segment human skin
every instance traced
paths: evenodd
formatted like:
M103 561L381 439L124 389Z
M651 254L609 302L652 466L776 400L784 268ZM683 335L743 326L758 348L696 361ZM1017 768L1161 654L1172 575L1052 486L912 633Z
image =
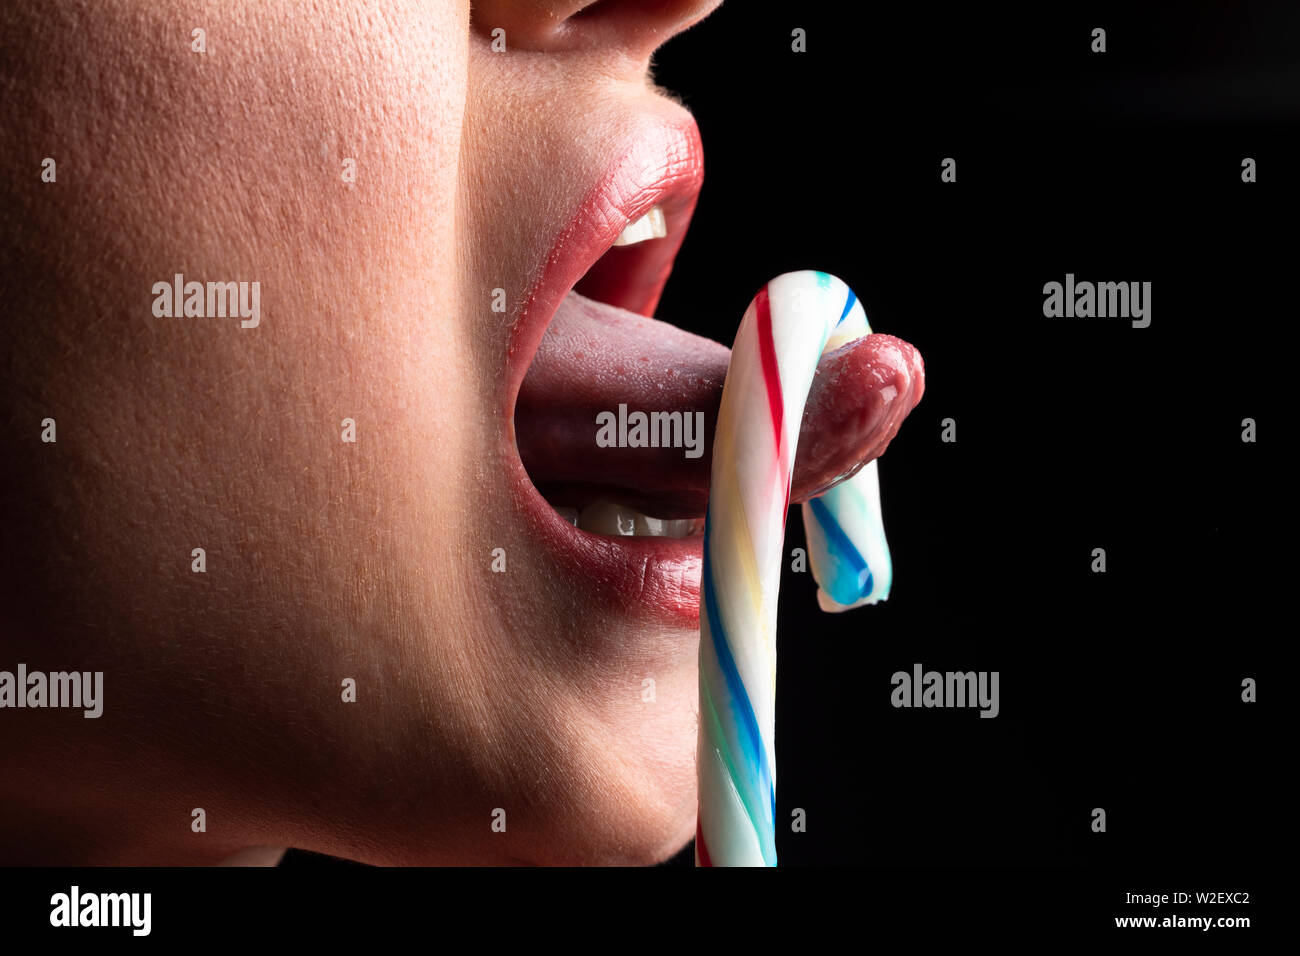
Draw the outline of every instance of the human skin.
M712 10L714 2L491 3L250 0L198 12L174 0L12 3L0 10L1 262L8 327L3 426L0 667L105 672L103 717L50 709L0 711L0 862L12 864L211 864L251 846L297 847L378 864L644 864L669 858L694 834L697 632L634 600L618 602L554 573L550 552L520 521L509 445L501 440L513 324L557 235L647 116L681 124L686 112L646 79L653 49ZM260 281L262 322L253 330L227 318L157 319L151 287L173 277ZM57 443L39 442L44 418L57 420ZM58 161L55 184L39 179L45 156ZM509 555L507 574L489 569L495 547ZM494 288L506 290L507 314L489 310ZM342 419L356 420L357 443L340 441ZM489 49L494 27L506 30L507 53ZM207 53L191 51L193 28L206 29ZM657 683L653 707L639 693L646 674ZM190 570L196 547L206 549L206 573ZM342 180L343 159L356 159L356 183ZM343 679L356 680L356 703L342 701ZM206 832L191 829L193 809L206 811ZM491 828L495 809L506 812L506 832Z

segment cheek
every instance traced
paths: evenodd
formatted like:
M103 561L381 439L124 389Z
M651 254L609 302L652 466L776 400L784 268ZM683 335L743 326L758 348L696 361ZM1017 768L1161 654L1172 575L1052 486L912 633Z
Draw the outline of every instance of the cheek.
M58 203L44 212L33 202L41 228L66 240L35 265L60 281L27 346L48 373L38 385L43 405L61 407L75 436L132 490L166 487L172 492L160 500L104 499L102 505L162 509L157 518L191 525L197 515L175 513L174 501L225 501L235 508L261 493L268 513L296 511L305 531L322 512L347 513L339 483L382 485L389 475L429 474L414 448L444 447L455 458L464 396L475 384L464 371L454 232L458 142L465 83L464 24L415 17L368 23L365 10L346 3L306 19L294 4L258 4L234 20L206 17L208 52L201 56L175 38L188 35L187 20L161 6L143 8L144 26L127 32L102 12L89 30L102 40L95 63L72 68L97 78L72 95L48 93L81 133L64 155ZM257 293L257 321L184 315L171 295L158 316L157 283L169 289L178 274L202 285L233 282ZM345 418L354 421L361 453L339 460ZM351 501L373 527L380 501Z
M20 475L25 517L5 555L27 586L19 601L48 633L93 627L121 645L120 662L151 652L141 634L186 634L185 641L164 640L182 701L192 701L255 674L313 673L354 652L357 636L383 633L396 606L416 617L436 614L424 550L445 518L440 504L462 480L454 468L433 469L434 450L452 464L463 459L475 383L466 367L454 241L459 134L465 87L465 12L427 3L406 19L371 22L350 2L308 19L297 4L252 4L229 20L206 16L208 54L190 51L191 15L146 3L129 29L103 8L92 8L86 30L99 41L45 74L33 65L37 96L49 107L18 131L21 142L57 143L59 191L19 197L28 214L25 270L49 279L13 316L23 333L16 347L29 379L4 388L27 419L57 418L59 458ZM258 284L259 322L249 329L236 318L155 314L156 286L180 273L186 282ZM359 678L386 679L372 653L355 665ZM290 635L315 651L278 648L270 635ZM191 569L194 548L207 554L203 576ZM286 681L284 695L301 695L305 681ZM40 555L44 566L27 567L21 555Z

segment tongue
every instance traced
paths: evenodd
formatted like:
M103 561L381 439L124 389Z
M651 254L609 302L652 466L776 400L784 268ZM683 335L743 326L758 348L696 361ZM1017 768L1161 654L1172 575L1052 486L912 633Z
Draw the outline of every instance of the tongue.
M520 455L531 480L553 504L579 506L604 497L658 518L702 517L707 502L713 433L731 351L725 346L656 320L571 293L562 302L523 381L516 409L516 434ZM801 426L790 500L800 502L825 491L883 453L904 418L920 399L924 389L923 362L914 347L892 336L873 333L823 357L818 367ZM704 413L704 435L691 434L703 454L691 459L683 447L599 447L597 415L611 411L617 419L621 403L631 412L659 412Z

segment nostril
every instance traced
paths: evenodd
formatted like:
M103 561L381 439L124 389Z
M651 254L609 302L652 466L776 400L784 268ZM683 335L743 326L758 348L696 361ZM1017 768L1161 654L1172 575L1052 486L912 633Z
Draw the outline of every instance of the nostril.
M596 0L596 2L590 3L574 14L571 19L578 20L589 20L598 17L611 15L611 7L617 7L625 5L618 0Z
M489 42L493 53L508 53L512 51L546 52L563 50L567 45L564 24L586 5L580 0L571 0L567 3L520 3L513 0L476 0L471 4L470 17L471 28Z
M708 14L720 4L721 0L572 0L566 3L520 2L516 0L479 0L471 5L470 22L474 30L493 44L493 51L609 53L631 58L637 62L646 61L655 49Z
M719 2L701 2L697 0L596 0L586 4L571 17L575 20L588 20L604 17L618 17L627 20L660 21L662 28L681 29L701 18L717 6Z

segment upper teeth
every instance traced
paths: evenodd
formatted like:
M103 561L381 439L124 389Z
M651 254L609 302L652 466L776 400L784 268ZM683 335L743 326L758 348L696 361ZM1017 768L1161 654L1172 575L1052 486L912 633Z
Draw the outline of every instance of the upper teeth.
M569 507L553 507L562 517L582 530L597 534L615 536L648 536L680 538L696 533L699 529L699 522L694 519L658 519L606 501L602 501L587 506L581 510Z
M666 222L662 209L656 206L635 221L628 224L614 242L615 246L629 245L656 238L663 238L667 236Z

